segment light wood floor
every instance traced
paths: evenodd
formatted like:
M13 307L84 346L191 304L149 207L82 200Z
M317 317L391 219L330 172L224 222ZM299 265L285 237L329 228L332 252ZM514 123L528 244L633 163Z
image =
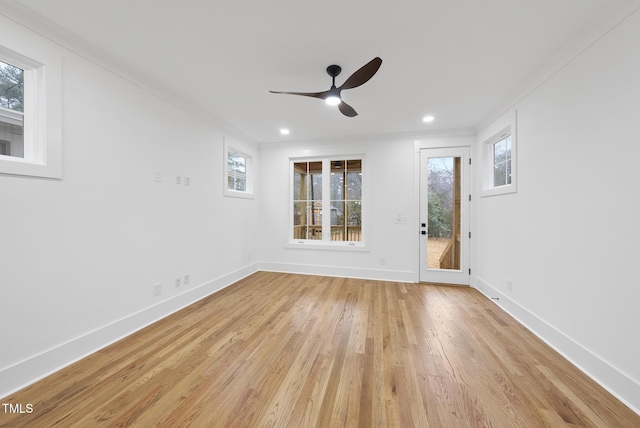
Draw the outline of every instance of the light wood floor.
M2 403L33 403L33 413L18 415L0 413L0 427L98 426L173 427L443 427L640 427L639 417L598 386L475 290L469 288L397 283L260 272L163 320L11 396Z

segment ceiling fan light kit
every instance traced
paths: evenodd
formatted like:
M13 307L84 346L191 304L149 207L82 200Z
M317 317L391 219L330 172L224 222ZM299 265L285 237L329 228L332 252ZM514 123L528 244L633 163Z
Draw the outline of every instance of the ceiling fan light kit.
M383 62L378 56L352 74L340 87L336 87L335 83L335 79L341 72L341 67L337 65L331 65L327 68L327 72L332 78L332 85L330 89L326 91L314 93L270 91L271 93L297 95L324 99L327 104L332 105L337 105L340 111L347 117L353 117L357 116L357 112L342 100L341 95L342 90L355 88L364 84L374 76Z

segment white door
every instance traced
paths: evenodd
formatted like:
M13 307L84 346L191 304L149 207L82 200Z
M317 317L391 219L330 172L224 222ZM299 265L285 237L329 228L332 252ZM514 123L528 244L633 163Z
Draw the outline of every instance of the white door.
M422 149L420 153L420 281L452 284L469 285L470 276L469 267L469 243L470 239L469 228L469 147L457 148Z

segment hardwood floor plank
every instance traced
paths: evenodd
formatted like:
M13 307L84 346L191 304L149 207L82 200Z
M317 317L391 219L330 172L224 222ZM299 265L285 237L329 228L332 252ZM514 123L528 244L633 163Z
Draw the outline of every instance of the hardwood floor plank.
M591 427L640 428L640 418L479 293L471 288L259 272L162 320L4 399L3 403L33 403L33 414L0 413L0 427L270 427L461 427Z

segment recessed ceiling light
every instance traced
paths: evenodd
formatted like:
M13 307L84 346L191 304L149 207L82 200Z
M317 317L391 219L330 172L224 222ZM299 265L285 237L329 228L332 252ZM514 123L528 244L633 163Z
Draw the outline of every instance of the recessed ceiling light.
M279 130L282 135L286 135L290 134L290 130L285 128L283 128Z
M434 119L434 117L429 115L430 116L425 116L422 120L423 122L428 123L433 121Z

